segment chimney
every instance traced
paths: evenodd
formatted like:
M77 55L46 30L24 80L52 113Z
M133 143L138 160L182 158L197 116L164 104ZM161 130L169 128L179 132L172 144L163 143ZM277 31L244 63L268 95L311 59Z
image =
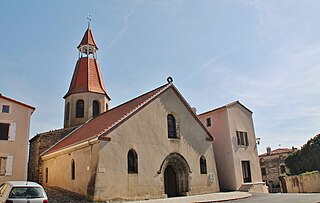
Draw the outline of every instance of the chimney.
M271 155L271 148L269 147L266 148L267 152L267 155Z

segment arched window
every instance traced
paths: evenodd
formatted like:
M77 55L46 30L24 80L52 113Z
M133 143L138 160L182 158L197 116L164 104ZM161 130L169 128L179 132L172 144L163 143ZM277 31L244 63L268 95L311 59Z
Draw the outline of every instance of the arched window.
M106 104L106 111L108 111L109 107L107 103Z
M99 101L95 100L94 102L93 100L93 117L95 117L100 114L100 106Z
M175 118L172 114L168 114L167 118L168 130L168 137L171 138L177 138L176 129L176 123Z
M74 180L75 180L75 162L72 158L71 165L71 179Z
M127 156L128 166L128 172L129 174L138 173L138 157L136 152L134 152L136 151L132 149L130 150L129 151Z
M206 160L204 156L201 156L200 159L200 173L203 174L207 174L207 169Z
M84 117L84 100L78 100L76 103L76 118L80 118Z
M69 119L70 105L70 103L68 102L65 109L65 121L68 121Z

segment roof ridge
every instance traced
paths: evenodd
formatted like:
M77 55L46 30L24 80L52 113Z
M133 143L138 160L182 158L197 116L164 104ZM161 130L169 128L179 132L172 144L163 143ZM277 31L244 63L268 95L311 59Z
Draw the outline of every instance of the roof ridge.
M148 92L138 97L131 100L130 101L134 100L139 98L158 89L159 89L155 94L151 96L147 99L145 100L123 116L118 120L112 124L107 128L98 134L98 137L103 135L106 132L111 129L118 124L123 120L125 119L135 112L139 109L141 108L151 100L156 97L164 91L169 87L170 87L172 83L168 83L158 88ZM164 88L161 88L162 87Z

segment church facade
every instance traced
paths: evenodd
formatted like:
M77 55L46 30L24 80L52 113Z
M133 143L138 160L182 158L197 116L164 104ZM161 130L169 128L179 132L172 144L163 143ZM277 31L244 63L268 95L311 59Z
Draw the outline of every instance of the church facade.
M78 48L79 56L69 89L65 97L65 110L64 127L71 131L41 154L38 171L41 175L41 184L49 186L58 186L71 191L86 195L90 200L101 201L116 199L145 199L158 198L217 192L219 191L219 185L212 142L214 138L204 126L183 97L174 85L172 79L168 78L167 83L135 98L116 107L109 109L109 103L110 99L105 88L97 61L96 56L97 47L89 26Z

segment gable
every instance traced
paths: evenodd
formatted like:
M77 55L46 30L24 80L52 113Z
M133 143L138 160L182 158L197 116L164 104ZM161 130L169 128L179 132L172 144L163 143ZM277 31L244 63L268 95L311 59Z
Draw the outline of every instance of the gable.
M105 140L109 141L112 139L107 135L127 120L149 104L165 92L169 90L172 90L180 102L206 134L208 141L212 141L214 139L211 135L203 125L191 108L185 100L171 82L144 94L127 102L116 107L90 120L74 131L62 140L41 155L46 155L75 145L92 139Z

